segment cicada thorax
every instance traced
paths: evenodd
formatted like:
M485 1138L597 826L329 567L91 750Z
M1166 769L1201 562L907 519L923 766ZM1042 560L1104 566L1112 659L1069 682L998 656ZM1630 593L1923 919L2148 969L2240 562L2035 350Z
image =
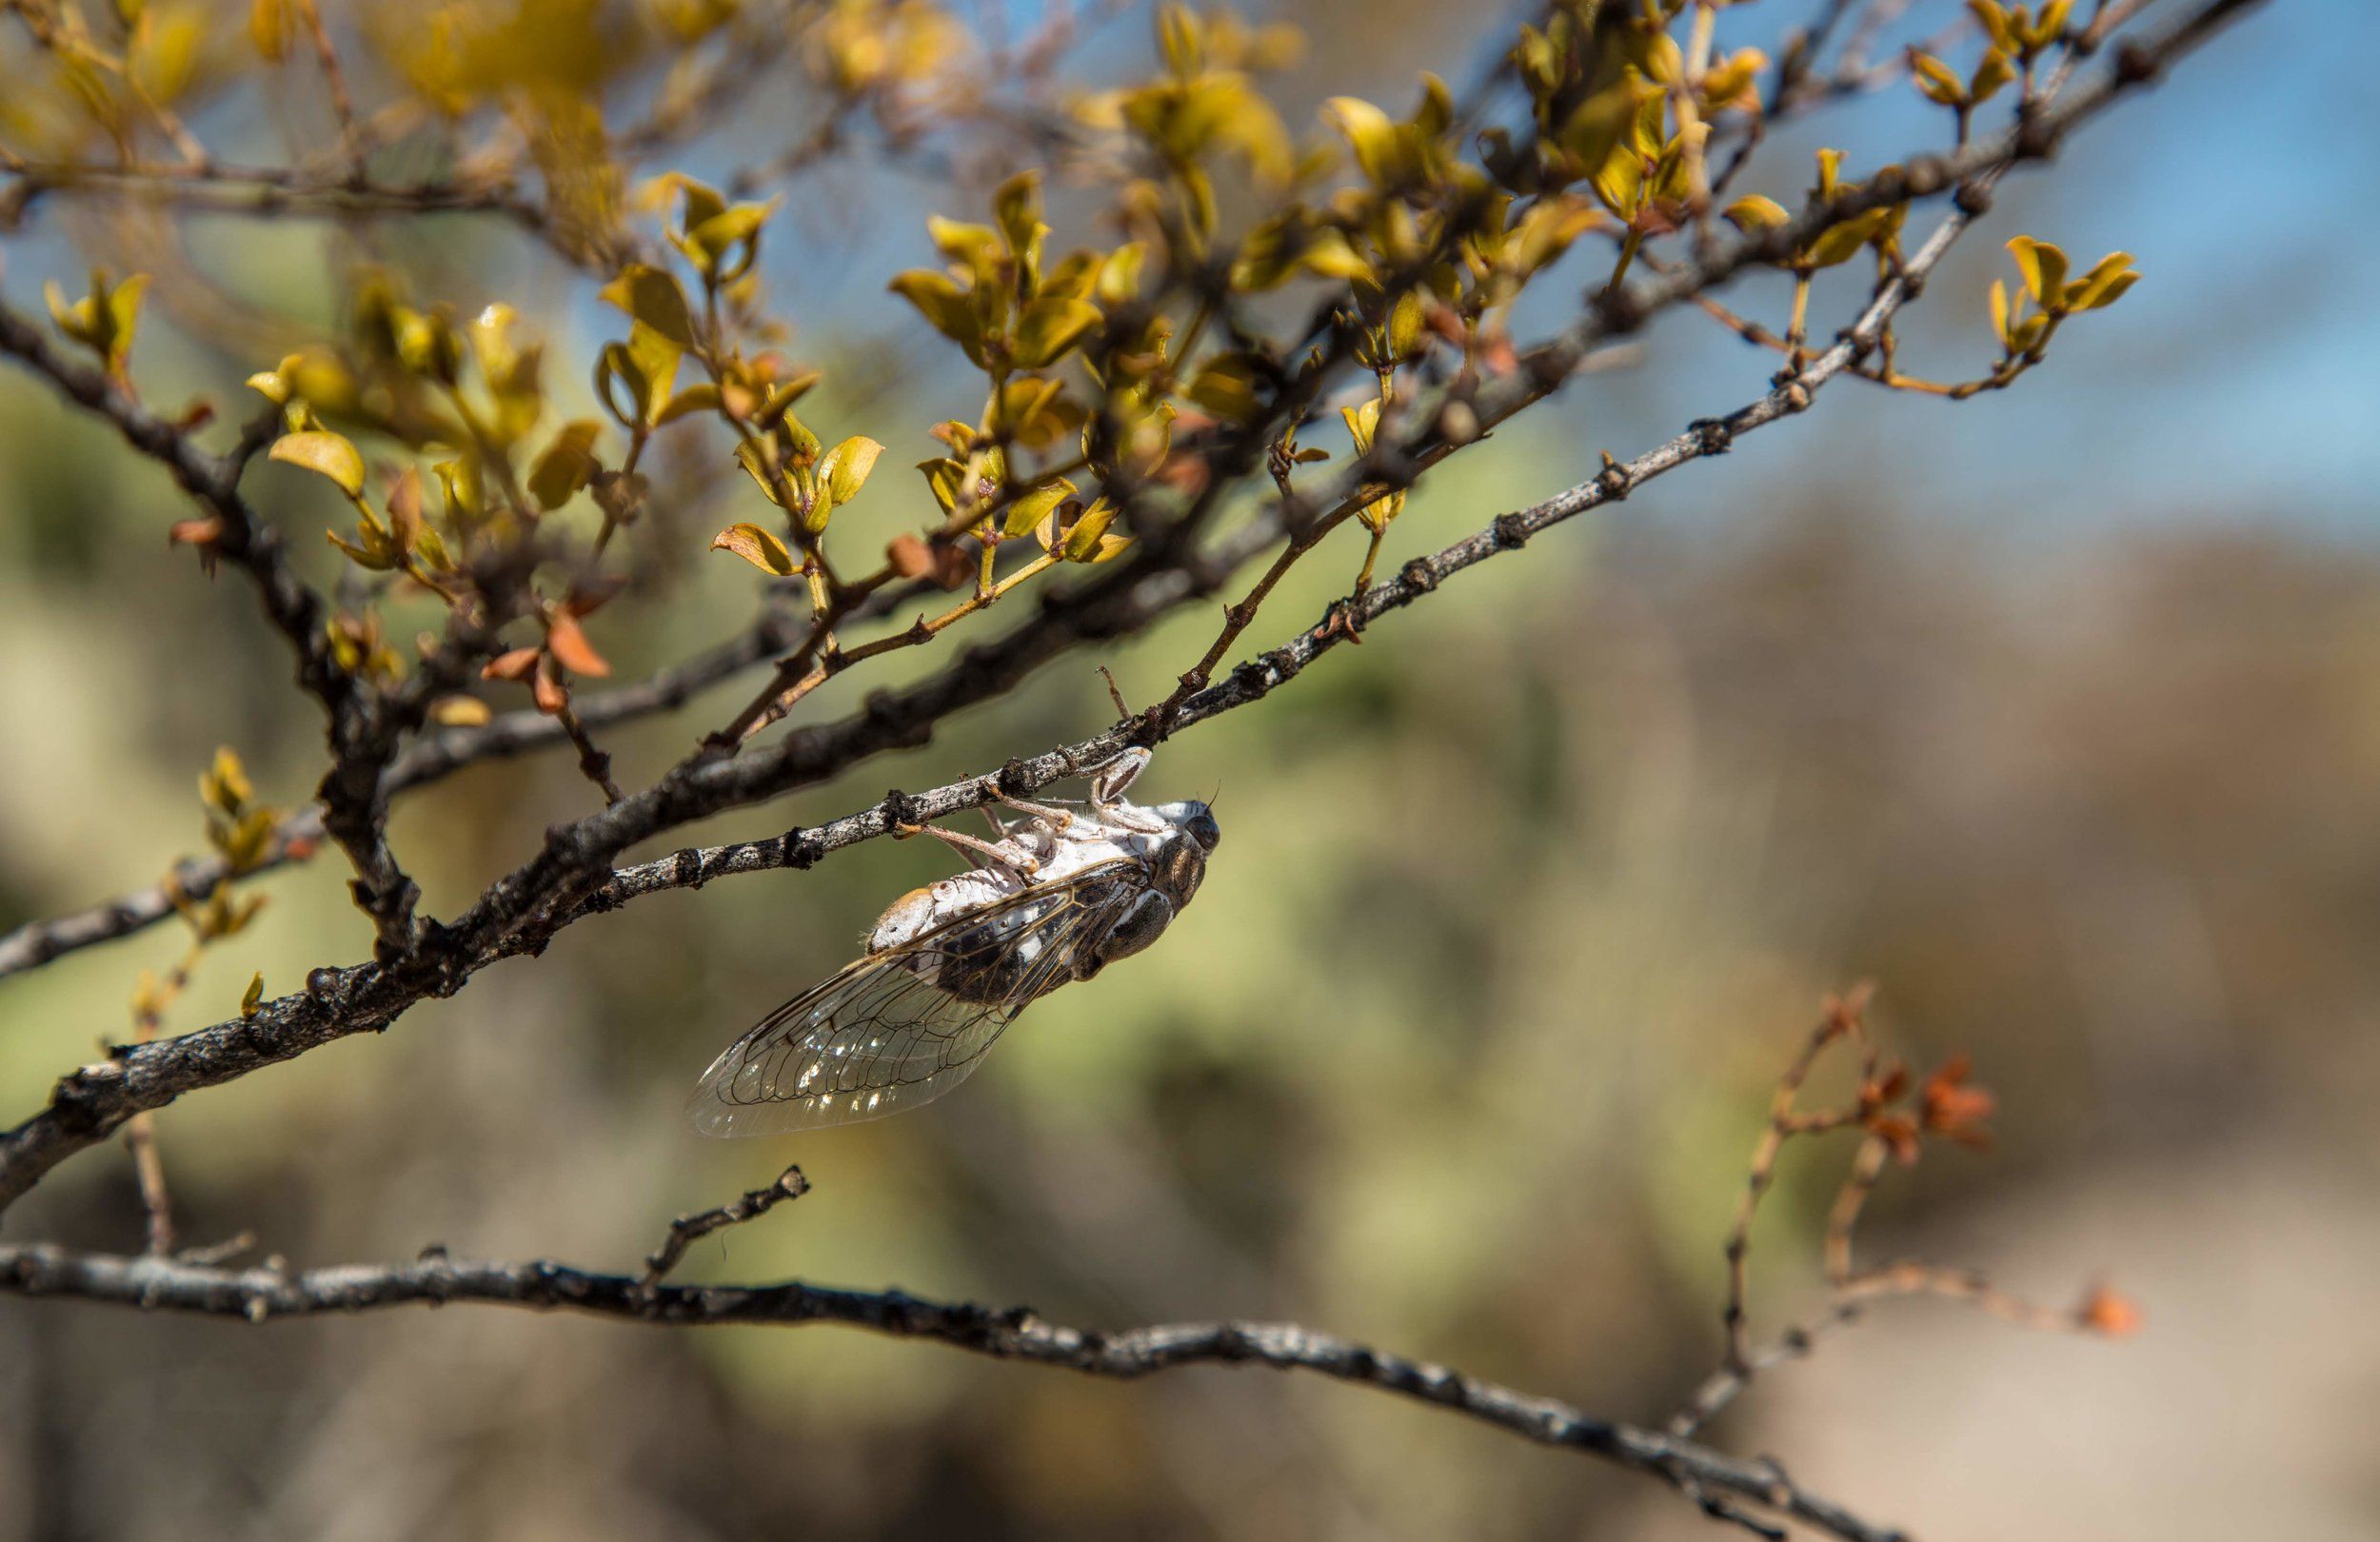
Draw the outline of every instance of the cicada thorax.
M1151 946L1190 900L1202 879L1206 864L1205 853L1187 840L1168 842L1149 857L1146 866L1148 887L1096 938L1087 941L1073 977L1089 979L1108 963L1132 956Z
M1152 861L1152 885L1169 900L1174 912L1185 908L1202 880L1207 864L1207 854L1192 840L1178 839L1167 842Z

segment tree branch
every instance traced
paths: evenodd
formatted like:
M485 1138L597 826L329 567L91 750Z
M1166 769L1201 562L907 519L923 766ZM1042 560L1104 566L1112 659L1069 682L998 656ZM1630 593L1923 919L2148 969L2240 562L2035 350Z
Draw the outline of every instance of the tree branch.
M488 1303L672 1325L831 1323L1105 1377L1133 1379L1191 1365L1259 1365L1326 1375L1476 1419L1540 1444L1586 1453L1656 1478L1692 1496L1720 1493L1850 1542L1900 1542L1902 1532L1872 1523L1796 1484L1774 1460L1738 1458L1651 1429L1597 1417L1566 1403L1292 1324L1227 1321L1165 1324L1106 1334L1051 1323L1026 1308L999 1309L922 1299L898 1291L863 1292L791 1282L766 1285L671 1286L541 1260L518 1263L457 1260L433 1253L410 1264L337 1266L293 1273L208 1267L171 1259L81 1253L44 1244L0 1244L0 1288L30 1296L53 1296L265 1321L413 1304Z

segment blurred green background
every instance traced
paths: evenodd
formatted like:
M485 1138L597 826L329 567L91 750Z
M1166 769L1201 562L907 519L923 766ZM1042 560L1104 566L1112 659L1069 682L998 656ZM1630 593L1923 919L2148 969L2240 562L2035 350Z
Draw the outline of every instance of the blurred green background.
M1169 743L1142 788L1218 800L1225 840L1199 901L1154 952L1038 1006L962 1093L903 1118L767 1143L701 1143L677 1115L693 1076L746 1022L844 960L883 902L948 863L925 844L869 843L817 867L641 900L401 1021L168 1110L158 1137L188 1239L247 1230L298 1265L451 1252L632 1269L668 1220L802 1164L817 1192L694 1250L685 1277L809 1279L1033 1306L1086 1328L1222 1316L1293 1319L1632 1418L1661 1418L1716 1360L1721 1240L1772 1082L1831 989L1873 978L1889 1040L1926 1064L1964 1048L2002 1102L1993 1155L1938 1154L1878 1197L1865 1255L1920 1252L2061 1304L2103 1275L2144 1305L2146 1331L2120 1343L2025 1334L1947 1303L1900 1303L1756 1388L1715 1433L1925 1537L2366 1537L2380 1519L2373 1089L2380 1044L2380 549L2370 538L2376 303L2336 274L2374 172L2281 148L2376 127L2346 82L2367 9L2302 4L2261 17L2030 182L1934 282L1910 347L1945 373L1989 362L1981 294L2010 233L2133 251L2149 280L2013 392L1954 406L1838 384L1815 412L1467 576L1276 695ZM830 1329L663 1331L469 1308L246 1327L0 1299L0 1537L1683 1537L1709 1524L1667 1492L1490 1431L1319 1379L1206 1370L1110 1384ZM0 388L0 928L150 882L200 835L195 776L228 742L271 801L300 803L320 773L320 730L243 585L165 547L171 489L13 371ZM802 354L829 367L821 433L873 432L903 461L967 389L874 293L957 194L864 157L803 185L771 265ZM1427 482L1394 532L1390 561L1442 544L1760 389L1768 362L1680 315L1635 369L1600 376ZM565 287L512 236L457 220L411 230L196 221L188 252L235 296L318 323L366 254L459 305ZM951 723L928 749L699 831L704 841L775 833L1090 732L1109 717L1095 662L1151 700L1212 635L1201 613ZM405 801L393 831L434 912L449 913L593 793L556 755L470 770ZM53 1077L126 1033L132 977L181 953L164 928L0 983L0 1118L34 1108ZM742 568L695 556L741 490L721 488L635 530L653 577L602 616L604 648L628 679L735 630L753 601ZM331 858L267 879L260 927L210 957L169 1031L229 1015L253 968L275 993L370 944ZM1472 14L1311 0L1282 8L1314 40L1291 95L1404 98L1415 70L1478 56ZM1755 1319L1773 1328L1815 1306L1815 1238L1845 1152L1798 1154L1755 1241ZM141 1206L114 1146L82 1156L7 1216L7 1236L137 1250ZM59 203L7 249L11 305L92 251L147 264L140 223ZM153 400L216 396L258 365L207 326L156 326L136 358ZM605 741L633 786L743 699L735 685ZM318 484L268 467L253 484L318 576L332 572ZM1300 570L1250 634L1259 647L1317 616L1360 556L1353 542ZM1919 120L1884 102L1835 141L1881 148ZM597 335L582 296L540 318L569 358ZM1137 12L1094 42L1092 61L1127 68L1147 50ZM2252 220L2208 190L2272 166ZM1765 187L1789 192L1807 144L1788 140ZM820 694L816 716L850 707L864 680Z

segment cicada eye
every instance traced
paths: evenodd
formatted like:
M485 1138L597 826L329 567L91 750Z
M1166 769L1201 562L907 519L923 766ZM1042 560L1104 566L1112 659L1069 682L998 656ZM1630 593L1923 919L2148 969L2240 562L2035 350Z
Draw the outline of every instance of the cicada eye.
M1203 851L1212 854L1220 844L1220 827L1210 811L1201 808L1182 822L1181 827Z

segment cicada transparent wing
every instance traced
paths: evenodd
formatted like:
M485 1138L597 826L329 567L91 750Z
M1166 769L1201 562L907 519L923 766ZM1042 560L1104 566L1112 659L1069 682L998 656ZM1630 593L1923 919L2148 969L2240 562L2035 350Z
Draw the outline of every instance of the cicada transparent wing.
M1150 884L1143 865L1118 860L1086 869L1059 883L1025 888L888 951L862 959L772 1013L722 1054L705 1072L687 1108L698 1131L716 1137L769 1135L860 1121L911 1109L945 1093L970 1074L1010 1021L1030 1002L1074 979L1075 960L1110 931Z

